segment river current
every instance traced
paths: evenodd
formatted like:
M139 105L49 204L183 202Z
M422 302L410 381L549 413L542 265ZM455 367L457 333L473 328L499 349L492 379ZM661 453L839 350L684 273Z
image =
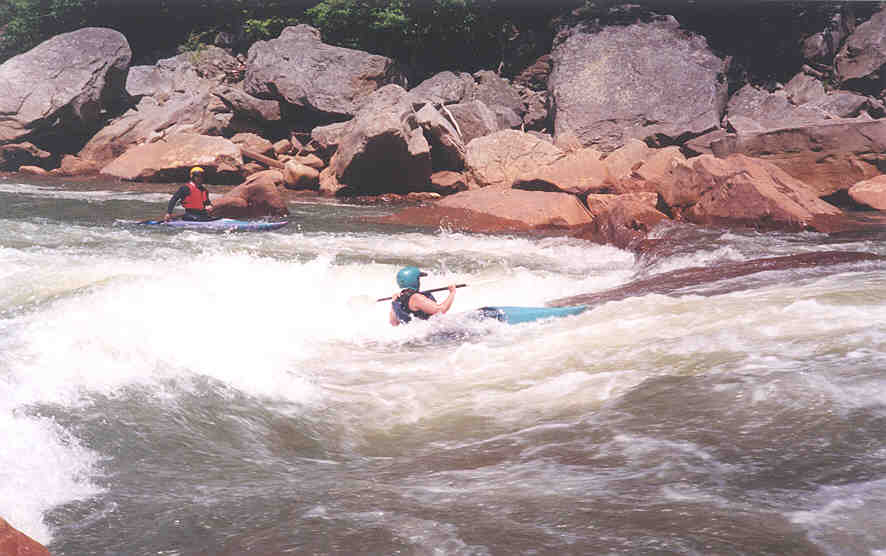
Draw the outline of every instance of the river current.
M721 554L886 555L886 264L874 261L760 273L683 289L671 295L645 294L601 304L580 315L517 325L460 318L460 313L485 305L542 305L553 299L605 290L670 271L825 250L886 254L886 232L834 236L707 230L671 225L655 231L679 246L653 258L569 238L474 234L384 227L366 222L392 208L292 201L289 226L262 233L208 233L150 228L135 222L161 216L171 192L120 191L119 187L0 177L0 517L47 546L53 555L426 554L453 555L568 554ZM449 316L395 328L387 325L388 304L373 302L396 291L395 271L410 263L426 271L423 288L463 282Z

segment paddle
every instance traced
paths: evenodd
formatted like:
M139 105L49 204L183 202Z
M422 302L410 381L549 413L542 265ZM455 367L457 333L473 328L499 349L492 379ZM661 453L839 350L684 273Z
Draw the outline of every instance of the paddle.
M391 296L387 297L379 298L373 301L369 296L365 295L361 296L356 296L349 298L348 304L352 306L360 304L361 305L368 305L374 302L376 303L393 299ZM497 279L493 279L484 281L476 282L472 284L468 284L464 283L455 285L456 288L466 287L470 285L477 286L500 281L501 278ZM423 294L437 292L447 290L449 286L425 290L418 292Z

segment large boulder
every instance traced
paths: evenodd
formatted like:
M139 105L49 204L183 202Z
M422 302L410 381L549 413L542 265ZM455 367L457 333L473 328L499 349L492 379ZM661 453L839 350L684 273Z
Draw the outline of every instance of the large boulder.
M592 194L587 196L587 207L593 218L592 224L584 227L578 237L612 245L629 250L639 241L646 239L649 234L659 223L669 218L656 208L658 197L655 193L643 192L618 195L604 194Z
M285 216L289 214L286 202L280 191L283 181L283 174L278 170L267 170L250 175L244 183L239 185L226 194L213 200L213 215L218 217L237 218L255 218L271 216L276 217Z
M231 87L224 83L227 75L225 68L237 63L236 59L220 49L210 46L198 56L193 53L184 53L171 58L161 60L154 66L139 66L139 73L149 71L153 81L143 77L138 79L139 85L134 84L132 74L127 82L132 94L137 91L140 99L136 106L111 122L92 137L78 153L80 158L104 165L134 145L164 140L179 133L194 134L221 135L231 129L236 114L255 114L237 103L248 104L248 95L233 93ZM272 119L273 107L264 107Z
M317 29L304 25L285 28L277 39L255 42L248 51L244 88L247 93L260 98L281 101L315 115L318 120L327 119L332 120L355 115L361 105L372 92L389 83L405 84L405 79L391 58L324 44Z
M20 166L30 165L45 166L52 159L52 154L35 146L29 142L0 145L0 170L16 171Z
M661 197L674 213L689 221L705 225L732 225L791 230L814 229L817 217L836 217L843 214L838 208L818 198L816 192L804 183L792 177L774 164L740 155L718 158L711 155L700 155L675 168L676 179L662 186Z
M115 30L102 28L86 28L55 36L27 52L14 57L0 65L0 143L19 142L26 138L38 138L46 132L81 134L94 131L100 126L104 111L124 96L124 83L131 56L131 50L125 37Z
M156 182L183 181L192 166L202 166L209 174L222 174L238 172L243 163L239 147L225 138L191 134L177 134L164 141L143 144L130 149L101 169L101 174L131 181L147 181Z
M812 187L819 196L827 196L847 188L856 183L880 174L879 168L886 166L886 120L870 121L854 121L838 120L830 123L726 136L711 143L712 152L721 158L733 154L742 154L772 162L792 176Z
M461 102L465 99L469 91L474 85L474 79L470 74L459 72L443 71L426 79L409 91L416 99L436 104L453 104Z
M848 190L849 196L857 203L877 210L886 211L886 175L881 175L868 180L863 181L853 185Z
M886 63L886 9L875 14L867 21L859 25L845 42L834 60L834 64L837 78L842 82L851 85L857 84L864 87L872 85L878 90L882 89L884 80L883 67Z
M374 195L384 193L401 193L426 189L432 172L430 147L417 120L413 106L413 97L400 86L392 84L381 88L368 97L363 106L345 128L329 166L340 183L346 185L348 195Z
M592 219L587 210L575 196L563 193L486 188L461 192L444 198L428 206L410 207L382 220L387 223L432 228L446 227L454 229L488 233L577 228L590 224Z
M518 189L567 192L576 195L585 195L591 192L600 192L608 189L607 181L608 175L606 165L601 159L601 153L593 148L585 148L565 155L552 161L548 164L533 165L526 173L517 176L512 187Z
M555 138L565 133L572 133L586 146L595 145L606 151L615 149L631 138L654 142L671 143L718 128L727 101L726 62L712 52L703 37L684 31L673 17L658 17L651 21L623 26L600 27L590 24L582 24L564 32L552 52L554 67L547 83L552 98Z
M416 114L416 120L421 127L430 145L434 170L450 170L459 171L463 169L466 149L459 132L454 126L453 122L446 118L431 104L427 102Z
M532 171L539 166L549 165L566 155L563 151L549 142L530 134L514 130L504 130L473 140L467 145L466 170L474 184L480 187L511 188L518 178Z
M486 136L501 130L505 129L497 115L483 101L475 100L441 107L452 117L462 141L466 146L474 139Z

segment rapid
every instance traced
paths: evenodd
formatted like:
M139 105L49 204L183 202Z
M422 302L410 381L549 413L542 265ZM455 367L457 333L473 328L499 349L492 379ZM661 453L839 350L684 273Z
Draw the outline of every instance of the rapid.
M817 251L853 251L886 255L886 232L834 236L731 231L671 225L656 231L677 247L652 257L570 238L475 234L382 227L365 220L393 209L326 202L291 202L289 226L269 233L210 233L143 227L137 221L162 216L169 193L0 176L0 516L59 555L336 554L723 554L886 555L886 263L873 261L762 273L599 304L580 315L517 325L461 318L459 313L486 305L543 305L552 299L603 291L669 271ZM373 301L396 292L395 273L409 263L427 272L423 288L462 282L450 315L398 327L387 324L389 304Z

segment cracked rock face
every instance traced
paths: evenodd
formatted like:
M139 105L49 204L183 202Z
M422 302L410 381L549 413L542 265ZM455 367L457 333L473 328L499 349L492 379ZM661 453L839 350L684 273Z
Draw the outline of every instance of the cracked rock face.
M125 37L115 30L102 28L85 28L56 36L27 52L9 59L0 66L0 143L9 143L39 137L42 133L65 131L76 133L96 128L101 124L101 111L124 94L124 84L132 52Z

